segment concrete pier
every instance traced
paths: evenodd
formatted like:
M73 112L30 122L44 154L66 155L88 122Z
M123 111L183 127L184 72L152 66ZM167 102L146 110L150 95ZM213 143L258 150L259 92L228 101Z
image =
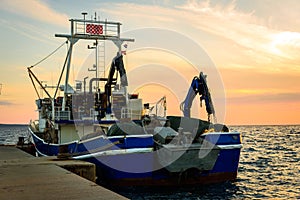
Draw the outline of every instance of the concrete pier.
M93 164L74 160L57 160L56 157L50 157L36 158L14 147L0 146L0 199L41 199L45 200L68 199L87 199L91 200L96 199L126 199L126 198L102 187L94 183L95 177L95 167ZM74 174L73 171L79 175ZM65 169L71 170L71 172Z

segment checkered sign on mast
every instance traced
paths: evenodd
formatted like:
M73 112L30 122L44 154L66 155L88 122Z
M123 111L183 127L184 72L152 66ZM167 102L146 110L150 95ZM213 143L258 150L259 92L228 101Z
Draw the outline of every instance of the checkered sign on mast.
M90 24L86 24L86 33L93 35L99 35L103 34L103 29L102 25Z

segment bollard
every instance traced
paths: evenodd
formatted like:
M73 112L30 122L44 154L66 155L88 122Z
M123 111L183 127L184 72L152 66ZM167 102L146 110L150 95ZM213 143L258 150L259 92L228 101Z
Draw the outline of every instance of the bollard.
M59 152L57 156L58 159L69 159L71 156L69 152L68 151L68 145L60 145L59 148Z
M19 136L17 145L23 146L24 144L24 137L20 137Z

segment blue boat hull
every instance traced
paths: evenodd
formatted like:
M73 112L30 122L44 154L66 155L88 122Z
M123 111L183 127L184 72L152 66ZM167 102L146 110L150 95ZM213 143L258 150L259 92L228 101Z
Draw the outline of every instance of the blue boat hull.
M158 161L156 152L151 152L143 154L137 154L129 156L127 155L121 155L113 157L101 159L94 157L86 159L86 161L93 163L97 166L97 173L100 183L118 186L152 186L163 185L167 186L180 185L184 185L207 184L228 181L232 181L236 179L240 154L240 149L238 145L236 149L226 149L220 150L218 158L212 170L203 171L193 168L180 173L172 173L164 168L156 169ZM128 171L120 170L120 168L110 166L122 166L121 169L128 169ZM110 159L109 163L104 159ZM139 172L143 170L147 172Z
M127 136L129 137L120 136L107 138L103 137L98 137L84 141L76 141L69 143L63 145L68 145L68 151L74 159L84 160L96 164L97 170L98 182L111 185L132 186L138 185L142 186L173 185L184 185L207 184L235 180L237 176L238 166L240 156L241 144L240 133L229 133L221 132L219 133L206 133L201 136L203 140L207 141L213 145L213 149L219 152L216 160L212 169L208 170L201 170L193 168L179 172L170 172L164 167L160 165L157 152L151 135L142 136ZM33 138L37 152L43 156L54 156L59 154L59 149L60 145L46 143L32 132Z

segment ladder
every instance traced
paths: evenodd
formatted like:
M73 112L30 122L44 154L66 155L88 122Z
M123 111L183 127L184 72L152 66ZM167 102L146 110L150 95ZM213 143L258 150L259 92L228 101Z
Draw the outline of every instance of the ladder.
M105 49L105 41L101 41L98 45L98 71L99 77L107 78L106 77L106 65L105 58L106 60ZM103 91L104 91L105 83L106 82L101 81L99 85L100 90Z

